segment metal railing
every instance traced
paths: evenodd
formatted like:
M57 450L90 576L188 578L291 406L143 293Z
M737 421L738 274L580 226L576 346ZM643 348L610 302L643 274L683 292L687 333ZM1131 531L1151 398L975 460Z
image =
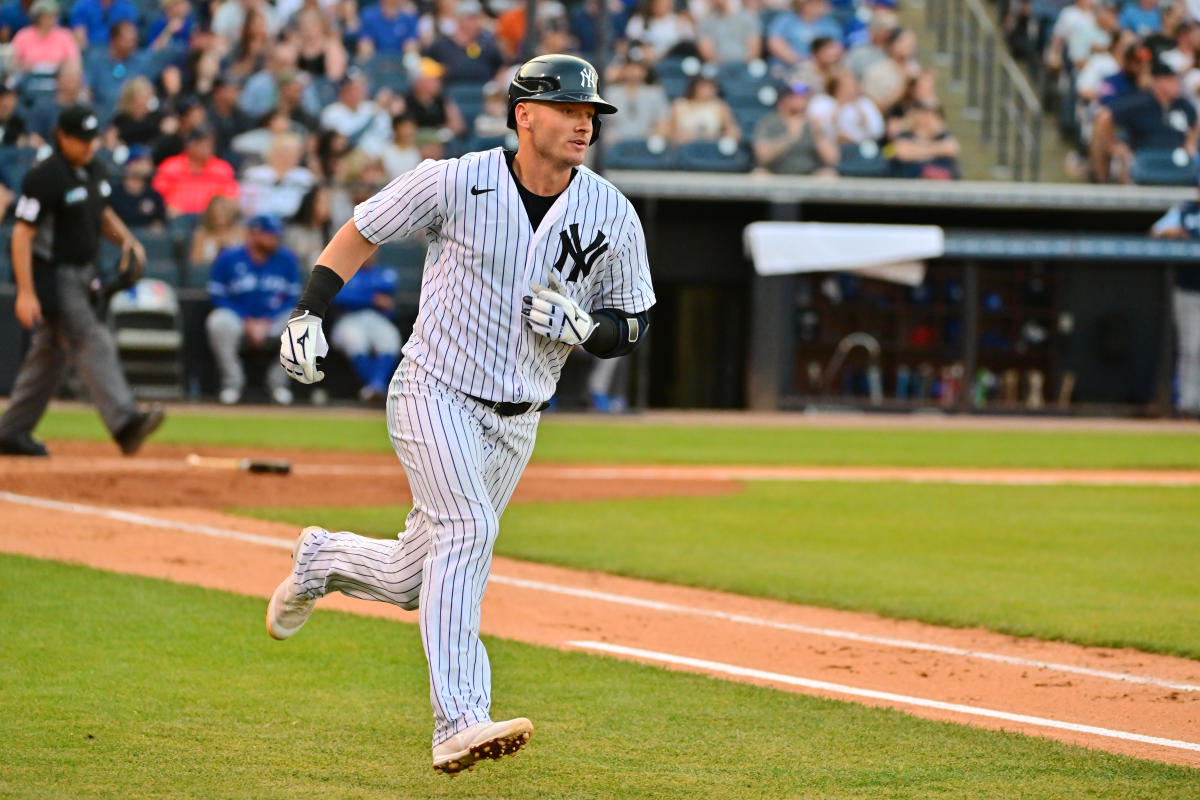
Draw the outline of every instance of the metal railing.
M936 32L937 51L950 57L951 79L966 92L966 105L963 111L964 118L980 122L981 140L996 144L997 166L1016 181L1038 181L1040 177L1042 134L1042 108L1036 93L1011 56L993 21L978 0L925 0L927 27Z

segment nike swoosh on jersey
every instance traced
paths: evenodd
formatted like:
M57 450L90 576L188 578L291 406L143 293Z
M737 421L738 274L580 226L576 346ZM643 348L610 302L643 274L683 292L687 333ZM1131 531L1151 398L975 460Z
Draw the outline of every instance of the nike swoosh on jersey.
M488 192L494 191L494 188L490 188L480 189L476 186L472 186L470 191L472 195L479 195Z

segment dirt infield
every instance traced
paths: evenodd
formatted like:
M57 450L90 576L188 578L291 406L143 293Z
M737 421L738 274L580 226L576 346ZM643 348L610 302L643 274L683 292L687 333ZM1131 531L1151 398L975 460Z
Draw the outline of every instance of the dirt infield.
M796 691L898 708L921 716L1044 736L1140 757L1200 767L1200 662L1123 650L1089 648L1010 637L979 630L958 630L497 559L485 603L482 627L486 633L557 647L587 650ZM188 467L183 456L199 449L152 446L138 459L120 459L102 444L57 445L52 460L0 459L0 551L50 558L266 597L287 570L294 528L231 516L220 510L234 505L326 505L406 503L409 499L401 471L391 457L359 454L295 454L296 472L288 478ZM889 470L886 476L847 469L820 477L808 470L747 474L736 469L584 467L562 468L536 464L526 474L514 502L738 491L743 479L808 480L952 480L963 472ZM1089 482L1085 472L972 471L977 482ZM414 613L339 596L323 601L321 606L415 622ZM1102 483L1182 482L1200 486L1200 474L1106 473ZM321 635L319 616L303 635Z

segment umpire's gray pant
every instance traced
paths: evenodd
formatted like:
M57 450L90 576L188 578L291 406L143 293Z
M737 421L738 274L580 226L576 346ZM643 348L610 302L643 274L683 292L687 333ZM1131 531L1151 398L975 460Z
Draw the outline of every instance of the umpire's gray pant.
M110 332L96 317L90 298L91 268L59 265L56 270L58 312L44 319L35 329L31 346L19 370L7 410L0 419L0 436L5 437L33 431L57 390L68 364L72 364L110 432L114 434L134 419L138 409L133 394L121 370L114 340Z
M214 308L206 319L206 328L219 375L221 388L242 391L247 383L239 351L245 337L245 320L232 310L224 308ZM287 376L276 359L269 363L265 376L265 384L268 389L286 386ZM272 321L269 334L264 346L269 350L278 351L279 339L289 317L285 314Z

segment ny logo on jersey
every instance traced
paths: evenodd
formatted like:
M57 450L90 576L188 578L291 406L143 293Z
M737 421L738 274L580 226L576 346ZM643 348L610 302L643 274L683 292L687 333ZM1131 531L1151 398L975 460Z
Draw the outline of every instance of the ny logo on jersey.
M595 70L588 68L586 68L581 71L581 76L582 86L586 88L597 89L598 76Z
M561 273L569 255L573 262L573 266L570 273L564 279L565 283L575 281L581 272L583 279L587 277L596 261L609 248L605 242L606 236L604 232L598 230L591 244L584 248L581 242L578 223L571 223L568 230L560 231L560 238L563 248L553 268Z

